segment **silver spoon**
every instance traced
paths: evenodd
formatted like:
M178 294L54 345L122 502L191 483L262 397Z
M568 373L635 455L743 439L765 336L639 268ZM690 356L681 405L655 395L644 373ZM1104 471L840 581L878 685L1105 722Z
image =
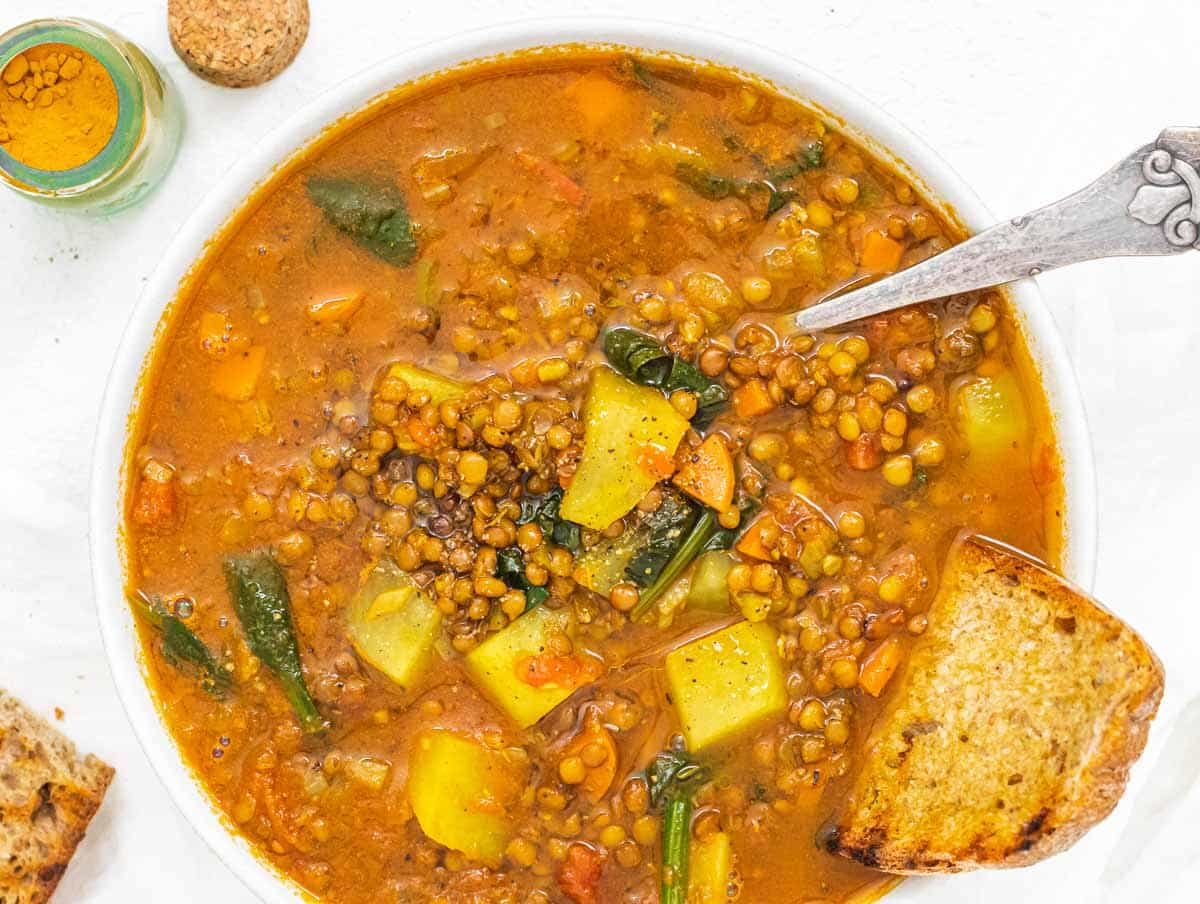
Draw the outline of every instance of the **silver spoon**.
M795 328L805 332L825 329L915 303L1002 284L1073 263L1105 257L1172 254L1200 247L1200 128L1165 129L1154 143L1138 149L1086 188L1058 202L989 229L914 266L860 288L862 278L790 317Z

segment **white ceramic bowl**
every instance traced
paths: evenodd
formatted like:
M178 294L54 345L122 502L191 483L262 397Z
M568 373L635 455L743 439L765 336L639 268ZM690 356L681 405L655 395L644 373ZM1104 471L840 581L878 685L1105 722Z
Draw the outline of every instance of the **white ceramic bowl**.
M166 306L210 238L276 166L321 133L325 126L399 84L471 60L483 59L525 48L568 43L588 42L703 59L764 78L780 90L816 105L841 121L845 130L910 178L928 197L948 206L968 229L979 230L995 222L983 204L955 172L914 134L850 89L788 57L762 47L688 27L651 21L561 19L519 23L463 35L403 52L325 94L268 136L215 188L174 239L137 304L118 351L105 396L96 443L90 505L91 556L101 630L116 685L139 740L176 804L217 855L265 902L294 902L304 898L297 888L256 855L245 840L231 832L176 750L145 680L139 645L129 608L123 598L121 470L129 420L140 375ZM1065 474L1065 538L1063 558L1065 573L1086 588L1091 585L1095 561L1096 492L1091 445L1073 371L1051 316L1032 281L1015 285L1013 295L1030 350L1039 368L1056 425Z

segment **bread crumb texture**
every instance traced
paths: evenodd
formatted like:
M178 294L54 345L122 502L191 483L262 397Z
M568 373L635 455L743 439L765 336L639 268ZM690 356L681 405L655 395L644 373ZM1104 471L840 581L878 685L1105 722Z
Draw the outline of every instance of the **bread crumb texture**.
M1163 691L1163 672L1155 655L1132 629L1063 579L1009 548L969 535L951 550L929 618L929 630L915 644L901 680L872 729L847 803L821 840L829 850L872 867L898 873L954 872L982 867L1013 867L1035 862L1068 847L1112 810L1124 789L1130 767L1142 751Z
M72 743L43 719L27 710L19 701L0 688L0 904L39 904L50 898L102 800L113 776L113 769L95 756L80 757Z

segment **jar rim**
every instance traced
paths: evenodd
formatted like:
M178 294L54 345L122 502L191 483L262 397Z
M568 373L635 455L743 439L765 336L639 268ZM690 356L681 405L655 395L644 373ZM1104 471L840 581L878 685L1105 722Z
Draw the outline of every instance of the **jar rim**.
M19 161L0 146L0 176L24 191L45 196L65 197L78 194L111 179L130 161L141 142L145 125L145 100L142 82L121 44L123 39L100 24L81 19L41 19L28 22L0 35L0 70L19 53L45 44L60 43L77 47L97 60L106 70L113 82L118 97L118 116L113 132L105 146L91 159L76 167L64 170L48 170L29 166Z

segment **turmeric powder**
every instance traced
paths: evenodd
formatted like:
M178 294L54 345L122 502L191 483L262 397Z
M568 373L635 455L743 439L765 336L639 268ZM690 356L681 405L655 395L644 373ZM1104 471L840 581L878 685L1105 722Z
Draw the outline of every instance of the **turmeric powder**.
M11 58L0 71L0 146L20 164L41 170L64 171L86 164L102 151L115 131L119 112L118 93L113 79L103 64L90 54L68 44L46 43L28 49Z

